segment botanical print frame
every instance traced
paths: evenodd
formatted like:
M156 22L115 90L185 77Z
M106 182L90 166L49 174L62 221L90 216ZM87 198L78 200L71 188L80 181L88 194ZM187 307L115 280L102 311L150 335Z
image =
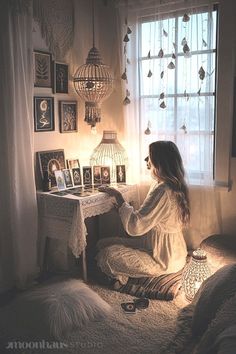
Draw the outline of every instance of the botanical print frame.
M52 86L52 78L51 80L52 75L51 64L52 62L50 53L36 50L35 49L33 53L34 71L34 86L37 87L45 87L51 88Z
M81 186L82 184L81 172L79 167L77 168L72 168L71 173L72 171L72 178L74 186Z
M67 168L70 169L76 168L80 168L80 164L79 159L67 159Z
M34 131L37 132L53 131L55 130L54 119L54 98L52 97L48 97L34 96Z
M68 74L69 68L68 64L62 63L61 63L54 61L53 69L53 92L56 93L63 93L67 94L68 92Z
M116 182L119 183L126 183L126 170L125 165L116 165Z
M108 166L102 166L101 169L101 174L102 184L110 184L110 167Z
M59 191L67 189L66 188L66 183L64 177L63 171L59 170L56 170L55 173L56 184L58 188Z
M77 122L77 101L60 101L59 104L59 110L60 128L60 132L63 133L77 132L78 131Z
M73 185L71 174L69 169L65 169L61 172L63 172L64 179L66 186L66 188L70 188L74 186Z
M83 166L83 182L84 186L91 186L92 184L92 168L89 166Z
M63 149L59 149L57 150L41 151L37 153L39 164L40 169L41 177L43 180L44 171L47 171L50 179L51 179L51 186L54 187L57 185L55 176L54 172L57 170L62 170L66 168L65 163L65 158L64 151Z

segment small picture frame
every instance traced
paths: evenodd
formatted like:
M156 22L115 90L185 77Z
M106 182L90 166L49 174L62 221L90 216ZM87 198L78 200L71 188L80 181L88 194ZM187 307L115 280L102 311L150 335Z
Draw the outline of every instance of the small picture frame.
M102 181L101 178L101 166L93 166L93 184L99 186L97 185L101 185Z
M67 168L72 170L74 168L80 168L80 164L79 159L67 159Z
M34 49L33 56L34 77L34 86L37 87L51 88L52 86L52 82L51 78L52 74L51 65L52 60L51 59L51 54L46 52L35 50Z
M125 165L116 165L116 182L119 183L126 183L126 170Z
M110 184L110 167L108 166L102 166L101 169L101 176L102 184Z
M66 188L70 188L74 186L73 185L71 174L69 169L65 169L61 172L63 172L64 179L66 186Z
M59 104L59 112L60 128L60 132L63 133L71 133L76 132L78 131L77 116L77 101L60 101Z
M53 74L54 81L53 86L53 92L56 93L62 93L67 94L68 92L68 64L58 62L54 61L54 66L53 64L54 69Z
M62 170L56 170L55 173L56 184L59 191L65 190L66 188L66 184L64 179L64 175Z
M79 167L75 168L72 168L71 173L72 171L72 178L74 186L81 186L82 184L81 172Z
M83 166L83 185L86 186L91 186L92 184L92 168L89 166Z
M37 132L54 131L55 127L54 126L54 98L52 97L42 97L34 96L34 131Z
M54 187L57 185L55 175L55 171L60 170L66 169L65 162L64 149L59 149L58 150L54 150L44 151L37 152L38 159L40 170L40 174L43 181L44 172L47 171L48 175L51 180L51 186Z

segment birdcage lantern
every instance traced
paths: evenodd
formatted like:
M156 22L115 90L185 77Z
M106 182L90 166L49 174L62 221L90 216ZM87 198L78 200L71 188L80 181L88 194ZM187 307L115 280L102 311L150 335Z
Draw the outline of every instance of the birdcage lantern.
M188 301L192 301L195 296L195 295L203 282L205 280L211 275L211 271L207 262L207 257L206 252L199 248L198 249L194 251L190 260L186 265L183 271L182 278L182 286L185 296Z
M109 166L111 173L111 182L116 182L116 165L125 165L127 170L128 164L128 159L126 151L122 145L119 142L117 138L117 131L103 131L103 138L99 144L94 150L90 158L90 166Z
M103 63L99 51L95 46L94 21L94 0L93 3L93 46L90 50L86 59L86 63L79 67L76 72L73 80L75 89L77 94L85 101L85 116L84 120L92 127L95 127L97 123L101 121L101 108L100 106L103 100L104 100L112 93L113 87L113 79L112 75L108 66Z

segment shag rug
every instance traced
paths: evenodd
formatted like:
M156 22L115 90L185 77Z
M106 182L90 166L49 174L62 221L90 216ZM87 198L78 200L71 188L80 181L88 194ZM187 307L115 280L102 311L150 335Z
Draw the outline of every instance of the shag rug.
M43 321L35 319L34 326L27 326L24 317L16 319L14 315L10 315L6 308L0 308L0 335L1 345L0 350L1 354L6 353L43 354L55 353L68 354L125 354L168 354L167 348L176 335L176 321L179 310L187 304L181 292L173 301L149 300L149 307L146 309L137 310L135 314L126 314L121 307L121 303L126 302L133 301L135 297L99 286L90 284L90 288L95 292L107 303L111 306L111 311L102 319L94 319L88 322L82 327L70 330L67 334L56 339L49 335L48 326L43 325ZM28 307L25 311L31 311Z

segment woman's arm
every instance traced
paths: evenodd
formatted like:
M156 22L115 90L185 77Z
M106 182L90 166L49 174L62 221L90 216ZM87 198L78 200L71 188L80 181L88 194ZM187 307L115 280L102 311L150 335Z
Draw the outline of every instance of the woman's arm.
M119 213L125 230L129 235L134 236L138 236L142 235L146 233L156 226L162 221L168 218L170 212L171 204L166 189L162 186L158 186L151 191L146 198L143 203L139 210L135 211L134 208L127 203L123 203L119 209Z

